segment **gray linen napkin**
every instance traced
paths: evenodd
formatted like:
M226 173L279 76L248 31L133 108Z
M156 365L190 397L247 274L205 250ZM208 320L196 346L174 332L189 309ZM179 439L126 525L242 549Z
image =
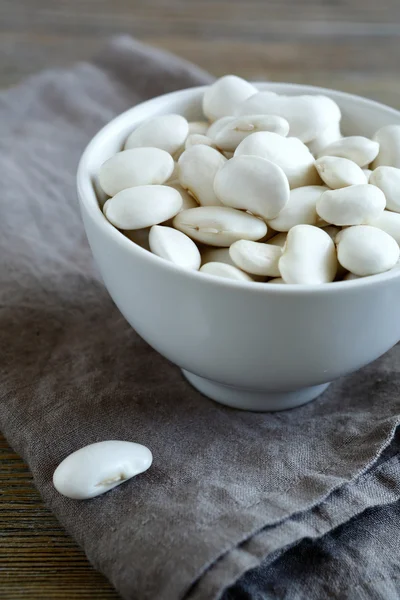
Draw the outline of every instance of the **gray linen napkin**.
M329 555L324 546L336 544L335 560L351 569L352 583L361 590L363 574L357 579L353 562L361 558L343 541L343 563L340 551L340 527L350 527L343 539L357 539L357 529L364 525L354 517L371 508L369 527L387 541L386 519L396 512L392 506L384 518L373 517L400 497L400 470L393 440L400 413L400 347L362 371L336 383L317 401L295 410L272 414L247 413L225 408L201 396L184 381L178 369L154 352L127 324L112 303L93 264L81 222L75 192L75 173L80 153L92 135L115 114L148 97L209 81L211 77L188 63L123 37L114 40L93 64L82 63L67 71L50 71L0 95L0 169L2 181L2 212L0 222L0 299L1 379L0 426L10 443L28 462L38 490L63 525L84 549L93 565L104 572L124 598L145 600L214 599L222 597L303 598L311 588L316 599L328 580L330 597L339 597L328 560L321 571L306 568L316 551ZM54 467L71 452L87 444L106 439L132 440L150 446L155 459L150 471L101 497L83 503L67 499L56 493L51 482ZM309 577L306 584L295 567L302 564ZM229 589L249 569L250 573Z

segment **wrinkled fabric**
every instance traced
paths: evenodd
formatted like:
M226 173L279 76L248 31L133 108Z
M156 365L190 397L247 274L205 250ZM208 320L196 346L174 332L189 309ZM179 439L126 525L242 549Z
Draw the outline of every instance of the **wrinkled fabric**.
M115 39L93 63L81 63L70 69L45 72L0 95L0 169L2 180L2 213L0 221L0 336L1 342L0 427L15 450L27 461L42 497L66 529L84 549L93 566L105 573L124 599L156 600L238 598L338 598L396 598L395 564L383 570L381 562L390 555L389 541L396 550L389 524L396 514L400 479L395 433L400 413L400 350L398 346L367 368L333 384L323 396L308 405L282 413L261 414L236 411L211 402L189 386L178 369L150 348L127 324L108 296L93 262L82 225L75 190L75 173L81 152L97 130L118 113L151 96L212 81L210 76L187 62L124 37ZM152 467L145 473L105 495L84 503L59 496L52 485L52 473L61 460L81 446L106 439L130 440L147 445L155 455ZM357 590L358 595L342 595L343 582ZM379 585L387 596L370 592ZM380 580L371 574L381 572Z

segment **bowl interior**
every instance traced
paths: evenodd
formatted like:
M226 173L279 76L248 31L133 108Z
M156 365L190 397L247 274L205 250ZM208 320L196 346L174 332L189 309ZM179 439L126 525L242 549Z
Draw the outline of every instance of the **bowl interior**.
M85 195L89 194L94 201L96 191L93 187L99 168L103 162L122 149L124 142L129 134L140 122L153 116L172 112L182 114L190 120L197 120L204 119L201 108L201 102L204 86L175 92L150 100L130 109L116 118L103 128L93 139L87 148L82 158L80 171L79 184L84 186ZM400 113L389 107L367 99L337 91L311 86L283 83L264 82L255 84L260 91L267 90L285 94L325 94L337 102L342 111L342 131L344 135L359 135L372 136L379 127L400 122Z
M204 86L166 94L145 102L132 108L118 116L105 126L90 142L83 154L78 169L77 182L80 200L92 219L105 234L120 238L119 243L129 242L105 218L101 209L106 197L98 185L98 171L103 162L122 149L124 142L131 131L144 120L160 114L177 113L184 115L190 120L199 120L204 119L201 108ZM341 128L344 135L363 135L371 137L380 127L392 124L400 124L400 112L387 106L364 98L333 90L296 84L264 82L255 84L260 91L268 90L283 94L323 94L329 96L338 103L342 112ZM366 285L372 282L396 276L400 273L400 268L379 275L346 282L337 282L334 286L327 284L318 287L320 291L328 286L329 290L338 289L343 285L350 286ZM214 285L249 285L245 282L235 282L202 274L203 278L211 278ZM293 286L276 284L271 292L284 288L288 292ZM253 290L259 287L265 292L267 286L252 282L251 286ZM144 253L142 249L129 243L132 252ZM295 286L297 291L304 287L308 291L316 286ZM199 273L185 273L186 276L199 276ZM151 255L148 259L160 260L157 256ZM166 268L175 266L164 262Z

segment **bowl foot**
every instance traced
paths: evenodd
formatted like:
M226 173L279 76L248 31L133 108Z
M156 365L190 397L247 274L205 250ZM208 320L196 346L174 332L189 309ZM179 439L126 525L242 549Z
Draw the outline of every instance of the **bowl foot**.
M286 392L273 392L248 390L243 388L237 388L200 377L185 370L182 370L183 374L190 384L203 394L208 397L222 404L238 409L263 412L284 410L300 406L313 400L323 393L329 385L329 383Z

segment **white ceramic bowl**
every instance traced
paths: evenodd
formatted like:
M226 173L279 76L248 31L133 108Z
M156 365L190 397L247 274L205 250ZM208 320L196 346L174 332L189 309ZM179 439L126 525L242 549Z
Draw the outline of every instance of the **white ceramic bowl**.
M99 206L94 183L100 165L121 148L129 132L144 119L159 114L180 113L192 120L201 119L201 100L204 88L194 88L165 95L138 105L113 120L94 137L83 154L78 171L78 191L83 219L91 249L111 297L131 326L155 349L181 368L191 384L210 398L230 406L251 410L279 410L301 405L322 393L332 380L355 371L383 354L400 340L400 320L396 309L400 291L400 269L364 279L313 286L236 282L181 269L134 244L106 220ZM400 122L400 113L386 106L349 94L308 86L274 83L259 83L257 88L288 94L327 94L340 105L343 115L342 128L345 134L362 134L370 136L381 126Z

